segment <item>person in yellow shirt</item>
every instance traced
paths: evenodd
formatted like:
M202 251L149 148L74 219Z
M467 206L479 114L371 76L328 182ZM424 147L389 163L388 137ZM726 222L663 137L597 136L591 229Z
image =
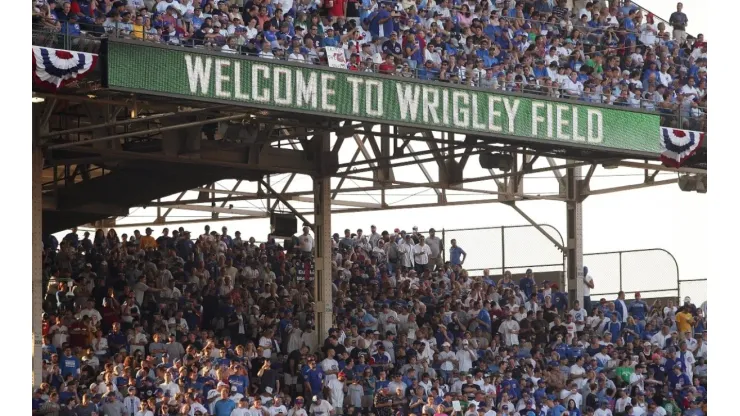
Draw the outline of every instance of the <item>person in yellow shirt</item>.
M687 307L683 306L680 310L676 315L676 323L679 333L691 332L691 328L693 327L694 323L694 319Z
M152 236L153 229L147 227L145 231L146 235L140 238L140 248L144 250L152 249L156 249L157 245L156 241Z
M131 33L132 38L142 40L144 39L144 18L141 16L137 16L133 24L133 30Z

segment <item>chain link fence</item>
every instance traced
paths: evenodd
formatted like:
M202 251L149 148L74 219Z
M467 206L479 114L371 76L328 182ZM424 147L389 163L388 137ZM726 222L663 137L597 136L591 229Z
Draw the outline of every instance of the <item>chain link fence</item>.
M467 253L467 259L465 263L466 270L473 275L482 274L483 269L489 269L492 275L502 274L504 270L508 270L515 274L524 272L528 268L535 268L539 271L557 271L564 272L565 268L563 253L549 240L533 226L529 225L510 226L456 229L442 229L440 237L444 242L443 260L448 260L450 243L452 239L457 240L457 244ZM563 237L556 228L543 223L542 228L563 244Z
M679 298L690 297L693 303L698 306L707 300L707 278L702 278L700 279L695 279L679 280Z
M583 265L589 268L589 272L594 278L595 286L590 295L609 299L616 298L619 291L624 291L629 299L636 292L640 292L645 298L661 298L666 297L677 298L679 294L679 270L677 261L671 253L663 249L655 248L656 249L633 250L584 254Z
M681 279L678 264L674 256L664 248L647 249L592 253L584 254L583 264L588 267L595 280L595 287L592 291L592 297L616 298L619 291L624 291L629 299L636 292L640 292L645 298L681 298L689 296L696 305L707 300L707 279ZM515 274L522 273L528 268L533 268L537 272L565 272L564 255L541 232L530 225L457 229L442 229L440 237L444 242L443 258L447 260L451 240L456 239L458 244L467 254L465 268L473 275L480 275L484 269L489 269L492 275L501 275L505 269ZM557 240L564 244L563 236L552 225L542 224L542 228Z

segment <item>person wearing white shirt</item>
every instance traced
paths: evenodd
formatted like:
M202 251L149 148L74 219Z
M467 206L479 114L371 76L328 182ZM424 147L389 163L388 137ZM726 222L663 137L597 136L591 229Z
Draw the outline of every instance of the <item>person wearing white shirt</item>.
M590 297L590 290L594 288L594 281L592 276L588 272L588 267L584 266L583 271L583 283L584 281L583 294L584 298L583 305L584 309L589 313L591 313L592 305Z
M695 82L693 77L688 77L688 83L682 87L680 91L684 96L684 103L685 105L689 104L694 98L698 97L698 92L695 86Z
M549 68L550 64L554 62L554 63L559 64L559 56L557 53L557 48L553 46L549 50L548 54L544 57L545 63ZM555 70L556 74L557 72L557 67Z
M442 373L442 377L445 382L447 382L457 362L456 354L449 350L451 346L449 342L444 342L442 345L442 351L438 354L438 358L441 363L440 370Z
M584 361L583 357L579 357L576 362L570 367L569 378L577 385L579 389L581 388L585 379L583 377L586 373L586 372L583 366Z
M644 380L645 378L642 372L644 368L641 364L635 367L635 371L630 377L629 381L630 385L636 386L640 392L644 392Z
M397 330L398 316L396 312L390 309L388 305L384 303L382 310L379 315L378 319L382 333L389 331L393 333L393 334L397 334Z
M318 397L314 396L315 399L313 404L311 404L309 411L312 415L318 415L327 416L334 413L335 409L333 407L331 403Z
M164 383L160 384L158 387L162 389L165 393L169 392L169 397L174 397L180 392L179 385L173 381L170 372L165 372L164 379Z
M88 305L86 309L82 309L77 315L77 319L81 319L85 316L89 316L93 325L96 326L102 321L102 316L99 311L94 308L94 301L88 301Z
M412 268L413 266L413 247L411 237L410 235L407 235L405 239L402 240L397 244L398 252L401 262L401 267Z
M458 363L458 370L461 372L468 372L472 367L472 363L478 359L476 352L471 348L470 348L468 340L463 340L462 344L462 348L457 351L456 356Z
M659 346L661 349L665 348L667 339L672 338L669 332L670 328L666 325L664 325L661 330L661 331L653 335L650 340L651 344Z
M330 348L327 351L327 356L320 364L321 368L325 375L324 383L328 386L330 381L337 379L337 375L339 372L338 362L334 359L335 353L334 349Z
M575 323L577 332L583 332L585 327L586 319L588 315L587 311L581 307L579 300L575 300L573 309L569 310L569 315L573 317L573 322Z
M161 14L167 13L166 12L168 7L172 6L178 10L179 10L179 2L177 2L173 0L160 0L156 5L156 11Z
M302 252L307 253L311 253L313 249L314 245L314 241L313 237L309 234L310 229L307 227L303 227L303 234L299 238L299 248Z
M517 321L512 317L514 316L510 315L502 322L499 329L499 333L503 335L503 339L506 346L519 345L518 332L519 334L520 327Z
M680 350L677 354L677 358L679 361L683 361L686 375L688 376L689 380L693 380L694 367L696 360L692 352L687 348L688 346L686 341L681 341L680 346Z
M429 263L429 258L432 254L429 246L425 244L423 236L419 236L419 243L413 246L414 265L415 264L417 273L421 274Z
M249 398L243 396L237 403L237 407L231 411L230 416L250 416L253 414L249 408ZM190 412L193 412L192 407ZM262 414L258 416L263 416Z
M344 379L345 381L344 373L339 372L338 378L334 378L326 384L330 391L330 401L335 410L335 414L341 414L343 408L345 392L344 391L345 386Z
M615 403L615 412L618 413L624 413L627 405L631 405L632 400L627 394L625 391L620 389L620 398L617 399Z
M275 397L275 401L273 404L269 409L270 414L271 416L286 415L288 414L288 411L285 405L282 404L282 399L278 396Z
M580 409L582 405L583 397L578 390L577 384L571 382L570 386L570 390L563 389L560 394L561 402L567 405L570 400L574 401L576 408Z
M612 411L608 408L608 401L604 400L601 403L599 408L595 410L593 416L613 416L613 415Z
M138 411L133 415L136 416L154 416L153 412L150 410L148 410L148 405L146 401L142 401L139 406Z
M192 401L188 404L190 404L190 411L188 415L189 416L195 416L195 411L200 411L202 415L207 415L208 411L201 403L194 401ZM234 415L233 410L231 416L237 416L239 415Z
M641 27L640 41L647 46L654 46L657 41L657 36L658 31L652 23L644 23Z
M123 399L123 404L124 410L126 415L134 415L141 406L141 400L135 395L136 391L135 387L132 386L128 388L129 395Z

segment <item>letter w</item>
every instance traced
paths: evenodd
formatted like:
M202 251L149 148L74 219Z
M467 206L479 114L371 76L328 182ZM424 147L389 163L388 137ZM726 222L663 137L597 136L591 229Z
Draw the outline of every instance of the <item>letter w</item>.
M397 88L397 94L399 103L401 120L408 121L406 120L410 112L410 121L415 122L417 118L420 94L420 87L418 86L396 84Z
M210 78L213 60L209 58L205 60L201 57L194 57L186 53L185 58L190 89L191 93L196 94L198 93L198 87L200 84L200 90L201 94L209 94Z

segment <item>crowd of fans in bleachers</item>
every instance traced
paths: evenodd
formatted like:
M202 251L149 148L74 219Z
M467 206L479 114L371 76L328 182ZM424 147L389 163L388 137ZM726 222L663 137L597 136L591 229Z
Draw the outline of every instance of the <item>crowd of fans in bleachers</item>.
M73 0L69 1L35 0L33 21L52 45L61 36L75 36L69 47L84 47L92 39L106 35L168 44L221 50L225 53L326 65L325 47L338 47L344 51L347 69L477 86L488 89L527 93L662 112L663 125L705 131L707 99L707 43L702 34L688 36L688 19L680 2L666 23L627 1L590 1L580 8L566 8L566 0L402 0L393 2L382 0L132 0Z
M585 298L570 301L554 282L537 283L532 270L516 281L511 274L470 276L465 269L467 253L456 241L444 242L433 232L381 231L372 225L369 232L347 230L332 237L332 329L317 335L314 321L315 243L309 229L283 244L271 238L263 245L222 228L221 234L208 228L199 236L183 228L154 237L154 229L118 236L114 230L80 234L74 229L59 242L53 235L44 239L45 299L43 321L43 383L33 394L34 415L123 416L205 415L226 416L330 416L347 415L406 416L513 416L706 415L707 334L706 304L697 308L688 297L680 306L646 302L640 298L591 301L590 291L599 281L584 269Z

